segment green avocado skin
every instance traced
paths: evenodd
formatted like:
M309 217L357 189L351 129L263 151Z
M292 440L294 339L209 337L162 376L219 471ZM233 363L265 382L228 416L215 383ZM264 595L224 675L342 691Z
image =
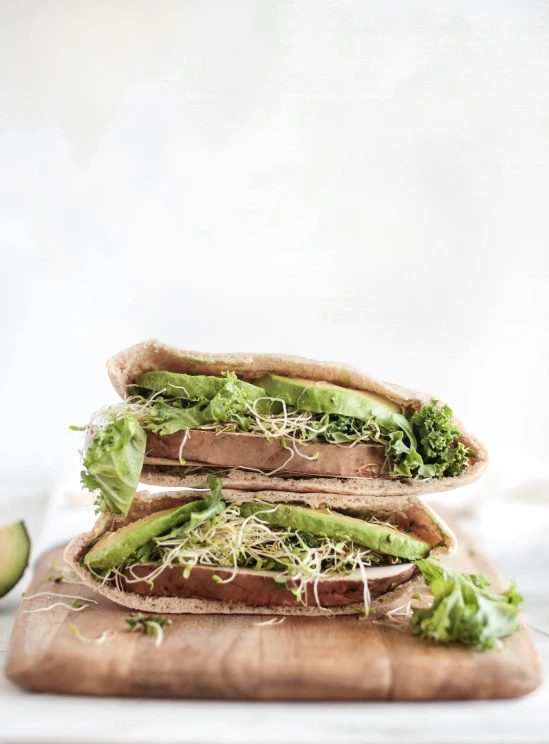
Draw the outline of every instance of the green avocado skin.
M22 577L28 563L30 551L30 540L23 521L15 522L0 529L0 597L6 595L19 581Z
M335 385L273 375L267 375L254 381L254 384L264 389L268 396L281 399L300 410L321 413L337 414L363 420L391 418L393 413L400 413L400 407L392 402L374 394L351 390Z
M183 374L163 371L152 371L143 374L136 380L137 386L156 392L164 391L167 396L189 399L196 398L210 400L215 397L226 384L226 378L212 376Z
M352 542L382 553L412 561L427 557L432 549L430 544L396 530L369 523L359 519L339 514L320 512L308 508L289 505L280 505L272 512L273 506L255 502L245 502L240 505L240 513L245 518L257 513L258 518L271 524L316 535L322 535Z
M109 569L123 563L139 548L152 539L182 524L190 519L192 513L206 510L210 505L210 499L191 502L180 507L155 513L105 535L90 549L84 558L84 564L95 569Z

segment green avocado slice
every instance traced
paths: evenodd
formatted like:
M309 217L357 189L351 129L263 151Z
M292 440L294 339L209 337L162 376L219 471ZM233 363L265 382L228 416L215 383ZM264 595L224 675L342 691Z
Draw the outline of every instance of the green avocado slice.
M210 400L214 398L228 382L225 378L212 376L183 374L164 371L152 371L140 375L135 383L139 386L155 392L164 392L167 396L188 399L201 399Z
M21 579L28 564L30 549L30 540L23 521L19 521L1 528L0 529L0 597L6 595Z
M254 384L264 389L267 395L275 398L279 398L298 409L310 412L336 414L366 420L373 418L380 419L392 419L393 414L401 414L401 407L391 401L373 393L350 389L330 383L299 378L291 378L270 374L255 380Z
M193 513L202 512L208 510L211 504L211 499L191 502L180 507L159 511L135 521L113 532L109 532L102 536L88 552L84 558L84 564L91 568L98 569L109 569L123 563L139 548L152 539L190 520Z
M226 399L236 382L236 387L241 389L245 397L252 401L264 395L264 391L256 386L238 379L233 374L233 385L227 385L232 381L226 376L222 377L182 374L163 371L153 371L141 375L137 380L138 387L142 387L155 392L162 392L167 396L185 399L196 399L213 401L221 393Z
M303 507L281 504L275 508L269 504L254 502L245 502L240 505L240 512L243 517L248 517L254 514L267 523L316 535L323 535L353 542L381 553L406 559L411 561L427 557L433 548L430 544L400 531L337 513L327 513Z

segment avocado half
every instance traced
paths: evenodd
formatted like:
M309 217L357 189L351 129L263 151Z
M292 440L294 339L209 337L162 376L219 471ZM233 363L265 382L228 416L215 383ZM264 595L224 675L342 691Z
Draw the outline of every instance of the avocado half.
M30 539L23 521L19 521L1 528L0 529L0 597L6 595L19 581L22 577L28 564L30 552Z

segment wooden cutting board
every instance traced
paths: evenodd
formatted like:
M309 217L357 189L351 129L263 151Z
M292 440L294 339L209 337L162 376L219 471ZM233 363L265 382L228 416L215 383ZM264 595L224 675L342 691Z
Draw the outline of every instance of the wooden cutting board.
M97 599L100 603L77 613L61 607L28 615L22 611L52 605L55 598L41 597L23 602L14 626L7 659L6 674L16 685L31 691L103 695L264 700L435 700L519 697L535 689L541 683L541 669L527 628L507 640L501 651L477 651L468 647L436 645L408 634L407 623L359 620L355 617L321 618L287 617L281 625L257 625L270 616L232 615L173 615L173 626L166 631L163 646L155 647L154 637L129 632L125 619L130 612L98 596L85 586L54 584L48 580L52 558L62 565L62 548L43 558L26 595L44 591L79 595ZM506 586L490 562L462 536L460 550L446 562L462 572L487 574L495 590L502 591ZM88 645L78 640L66 627L75 623L85 636L96 637L110 627L118 633L103 645Z

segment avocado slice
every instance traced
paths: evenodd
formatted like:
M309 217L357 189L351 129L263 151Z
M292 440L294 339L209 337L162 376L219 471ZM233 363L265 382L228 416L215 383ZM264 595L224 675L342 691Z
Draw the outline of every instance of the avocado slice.
M138 376L137 385L155 392L162 392L167 396L185 399L196 399L213 401L221 392L225 398L232 393L234 385L229 387L229 392L226 387L230 381L227 377L221 377L183 374L164 371L152 371ZM238 379L233 375L233 380L249 400L254 400L265 395L264 391L256 386Z
M28 564L30 552L30 539L23 521L19 521L1 528L0 529L0 597L6 595L21 579Z
M159 511L135 521L113 532L109 532L102 536L88 552L84 558L84 564L93 569L109 569L123 563L139 548L152 539L190 520L193 513L206 511L211 506L211 499L191 502L180 507Z
M400 406L376 394L358 390L353 390L327 382L309 380L301 378L291 378L270 374L255 380L254 384L264 389L268 396L281 399L299 410L321 413L336 414L368 421L373 417L377 419L392 419L393 414L401 414Z
M352 517L332 512L318 511L304 507L281 504L273 511L273 505L255 502L245 502L240 505L240 514L245 518L257 513L259 519L271 524L316 535L324 535L352 542L382 553L406 559L411 561L427 557L432 549L430 544L395 529L374 524Z
M214 398L226 384L227 380L221 377L183 374L164 371L152 371L140 375L136 382L138 386L156 392L162 392L171 397L190 399L196 398L210 400Z

